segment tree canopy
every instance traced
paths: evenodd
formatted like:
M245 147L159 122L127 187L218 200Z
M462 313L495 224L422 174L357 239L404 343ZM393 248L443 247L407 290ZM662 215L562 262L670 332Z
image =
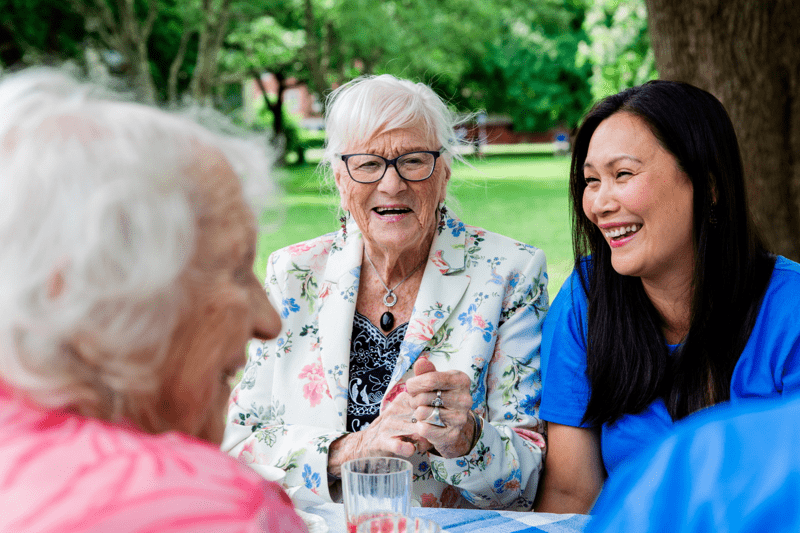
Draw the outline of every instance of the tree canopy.
M34 0L36 7L20 0L0 0L7 9L0 9L0 57L3 65L40 63L48 58L86 62L88 49L114 73L123 76L144 100L176 102L184 95L217 105L226 85L272 72L280 81L292 79L306 84L322 99L328 90L358 75L387 73L427 82L459 111L484 111L510 116L517 130L544 131L556 126L572 128L602 89L614 90L627 83L635 83L654 75L642 0L605 0L596 4L583 0L544 0L535 3L519 0L291 0L69 0L64 4L51 0ZM265 103L276 117L272 124L281 125L281 100L265 96Z

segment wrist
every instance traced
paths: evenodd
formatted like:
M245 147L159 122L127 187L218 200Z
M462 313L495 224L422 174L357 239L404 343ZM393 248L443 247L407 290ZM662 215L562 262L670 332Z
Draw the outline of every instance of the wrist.
M470 453L474 449L478 442L482 434L483 426L483 421L475 412L471 410L470 413L472 415L473 427L473 434L469 449L467 453Z
M341 467L348 459L348 438L354 434L348 433L331 442L328 449L328 463L327 468L329 479L337 480L341 479Z

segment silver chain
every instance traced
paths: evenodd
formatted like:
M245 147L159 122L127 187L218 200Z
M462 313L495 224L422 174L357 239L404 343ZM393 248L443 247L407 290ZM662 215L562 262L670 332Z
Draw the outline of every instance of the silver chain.
M397 302L397 296L394 291L417 271L425 263L427 258L423 259L424 260L402 280L390 289L382 279L370 257L365 246L364 253L368 260L368 261L379 280L387 292L383 299L383 304L390 308L394 306Z

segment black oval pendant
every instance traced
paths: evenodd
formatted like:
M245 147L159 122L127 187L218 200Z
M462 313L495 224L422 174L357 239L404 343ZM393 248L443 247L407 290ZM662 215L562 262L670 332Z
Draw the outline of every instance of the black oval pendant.
M380 326L383 331L388 332L392 330L394 325L394 317L392 313L387 311L382 314L380 320Z

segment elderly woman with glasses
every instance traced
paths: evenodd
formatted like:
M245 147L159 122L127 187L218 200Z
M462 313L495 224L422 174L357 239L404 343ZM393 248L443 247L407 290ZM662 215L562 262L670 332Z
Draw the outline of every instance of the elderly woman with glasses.
M253 466L270 465L285 469L284 486L296 497L330 501L339 499L341 465L350 459L373 456L404 457L413 463L414 499L423 506L531 509L541 468L544 444L538 410L540 388L539 353L542 321L549 305L544 252L533 247L464 223L444 208L455 145L454 118L445 104L428 86L384 75L357 79L331 93L326 120L328 138L323 162L334 178L344 212L341 230L278 251L269 258L265 288L284 320L277 339L252 343L243 377L232 397L223 448Z

